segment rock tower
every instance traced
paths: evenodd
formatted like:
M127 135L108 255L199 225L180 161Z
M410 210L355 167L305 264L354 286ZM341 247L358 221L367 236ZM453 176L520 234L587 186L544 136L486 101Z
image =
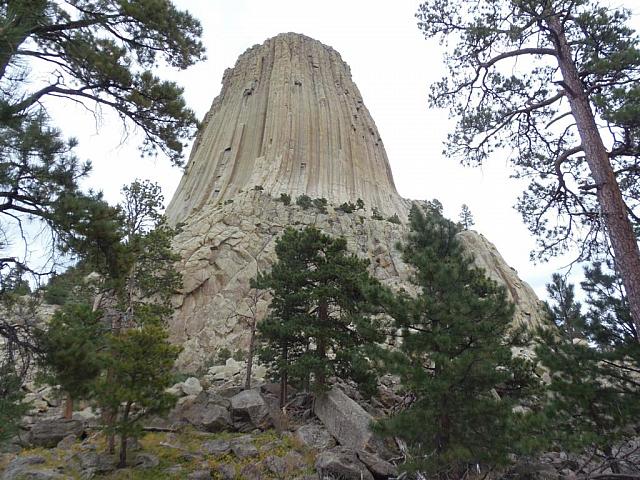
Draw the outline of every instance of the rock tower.
M352 251L371 261L371 272L387 285L412 291L408 270L395 246L407 232L405 221L411 202L398 196L382 140L345 63L337 51L301 34L285 33L247 50L223 76L222 89L202 124L183 177L166 211L170 223L184 225L175 242L184 279L184 291L175 299L177 308L171 327L174 339L185 347L180 359L182 369L194 370L202 366L222 348L245 350L248 339L247 319L263 317L269 304L266 295L250 290L250 280L260 271L267 271L275 260L275 241L285 227L314 225L328 234L345 236ZM505 287L516 306L516 320L526 324L542 322L539 302L531 288L521 281L486 238L472 232L464 232L460 237L480 266ZM301 194L328 200L326 208L302 208L294 203ZM336 209L342 202L363 200L365 208L349 213ZM278 200L283 192L293 198L290 206Z

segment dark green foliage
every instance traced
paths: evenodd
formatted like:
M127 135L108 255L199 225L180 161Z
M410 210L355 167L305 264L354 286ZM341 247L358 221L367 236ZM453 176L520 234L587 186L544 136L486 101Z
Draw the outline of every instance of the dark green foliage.
M640 334L631 317L630 310L626 294L620 278L614 274L611 266L605 263L596 262L589 266L585 267L585 279L581 284L582 289L587 295L587 308L586 317L589 324L589 339L604 349L609 349L617 347L624 347L640 341Z
M313 203L312 198L305 194L301 194L303 195L298 196L296 200L296 204L302 208L303 210L307 210L313 206Z
M291 201L291 197L290 195L285 193L281 193L279 198L279 202L280 201L286 206L290 205Z
M398 224L402 223L401 222L400 219L397 214L393 214L393 215L387 218L387 221L391 223Z
M136 438L142 435L141 420L150 415L166 413L175 403L176 397L164 391L173 384L173 365L181 348L169 344L167 329L160 325L147 324L141 327L110 335L108 339L108 354L105 358L109 374L104 376L96 387L96 393L100 399L100 405L107 410L119 412L117 420L106 428L107 432L119 435L121 439L120 467L126 466L127 438Z
M146 0L134 2L87 0L71 0L62 5L52 0L9 0L0 4L0 16L3 26L0 37L3 47L0 54L0 78L3 94L0 100L0 121L5 124L32 112L48 97L53 96L113 109L127 124L138 128L146 135L142 151L149 154L158 148L180 164L184 143L194 132L197 123L193 112L186 108L181 89L174 82L160 80L151 70L162 63L181 70L202 59L204 50L200 41L201 29L199 22L185 12L179 11L167 0ZM39 82L33 81L32 74L24 67L27 61L34 63L33 76L37 72Z
M358 198L356 202L356 206L357 210L363 210L365 206L365 205L364 201L360 198Z
M356 205L351 202L345 202L336 208L336 210L342 211L349 214L349 213L353 213L356 209Z
M422 471L432 478L462 478L466 471L478 464L482 469L508 463L509 456L517 447L516 439L527 434L515 431L520 415L512 411L520 399L537 385L531 374L531 365L524 360L512 356L511 348L516 342L509 330L514 308L507 300L505 292L476 267L456 239L457 226L444 218L436 208L422 209L414 205L409 216L411 231L406 244L402 246L405 260L416 269L412 280L420 289L418 297L401 296L394 316L401 335L400 350L383 355L384 362L392 372L400 375L402 383L415 399L406 410L379 423L376 429L383 434L401 437L407 444L410 456L406 469Z
M91 306L86 304L68 304L55 312L46 329L38 332L38 341L43 353L40 359L41 370L47 383L59 386L71 399L89 399L94 381L104 367L100 354L104 348L106 328L100 321L101 313L92 311Z
M629 217L637 230L640 205L640 170L635 167L640 156L640 46L638 34L629 26L630 12L616 7L610 9L597 0L497 1L428 0L422 3L416 15L420 29L429 40L435 37L447 42L446 75L431 87L430 106L448 109L456 120L455 130L448 136L446 152L467 165L480 165L496 152L511 151L514 176L526 179L529 183L517 206L529 228L539 239L538 257L546 257L564 251L578 243L580 259L593 260L595 254L606 250L604 222L594 180L583 149L588 147L576 128L575 107L567 100L578 95L568 84L567 71L575 69L585 93L585 106L595 111L597 122L611 137L609 159L627 206L634 213ZM559 53L560 36L568 43L569 55Z
M345 238L330 238L311 226L301 231L288 228L276 243L277 262L269 273L259 275L254 284L257 288L271 290L273 296L269 315L257 326L263 346L259 354L262 360L276 376L285 381L310 381L316 391L326 389L326 379L332 375L355 379L370 394L376 384L366 352L384 338L373 316L379 309L374 300L382 288L367 272L366 263L347 251Z
M466 204L462 204L461 211L459 217L459 222L463 229L467 230L475 224L474 219L472 214L469 208Z
M551 376L551 382L548 386L548 403L543 411L542 434L566 450L582 451L586 448L604 453L603 461L616 473L620 473L613 447L616 443L635 435L629 426L635 424L640 413L640 382L637 377L640 370L640 347L619 279L599 263L585 268L586 280L581 284L587 295L586 304L588 308L587 316L582 316L575 301L568 295L557 295L558 278L555 274L549 290L555 293L552 297L552 312L569 312L563 315L571 320L558 323L559 332L551 330L540 332L541 341L536 349L536 354ZM573 319L579 319L580 332L587 340L573 341L576 323ZM573 294L573 285L564 284L561 290Z
M253 188L254 191L263 191L264 189L262 185L255 185Z
M375 220L383 220L384 218L381 214L377 207L373 207L372 212L372 219Z
M0 447L18 432L19 428L19 424L23 416L29 409L29 404L22 402L24 395L21 389L22 380L17 376L13 367L8 365L2 365L0 368Z
M313 200L313 206L321 213L327 213L327 206L328 202L326 198L317 198Z
M86 278L91 272L87 262L81 262L69 268L60 274L54 274L43 288L43 300L47 303L54 305L63 305L67 303L92 303L93 292L91 284L86 282Z
M552 282L546 286L551 303L547 304L554 322L567 337L570 340L577 338L584 338L586 325L584 317L581 312L581 304L575 300L574 286L567 283L565 277L555 272L552 277Z

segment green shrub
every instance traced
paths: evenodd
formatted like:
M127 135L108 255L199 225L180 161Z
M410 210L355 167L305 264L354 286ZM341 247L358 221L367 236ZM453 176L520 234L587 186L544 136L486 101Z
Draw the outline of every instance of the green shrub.
M364 201L360 198L358 198L356 202L356 206L357 210L363 210L365 206L365 205Z
M387 221L391 223L398 224L402 223L401 222L397 214L395 214L387 218Z
M307 210L313 206L313 202L311 198L307 195L303 194L296 198L296 204L302 208L303 210Z
M281 193L280 196L279 201L280 201L286 206L290 205L291 201L291 197L289 194L285 193Z
M351 202L345 202L335 209L346 213L353 213L356 209L356 205Z
M377 220L382 220L384 219L377 207L373 207L372 214L372 219Z
M321 213L327 213L327 208L326 208L328 203L326 198L317 198L313 200L313 204L316 209Z
M262 191L264 190L263 186L259 185L255 185L253 188L254 191Z

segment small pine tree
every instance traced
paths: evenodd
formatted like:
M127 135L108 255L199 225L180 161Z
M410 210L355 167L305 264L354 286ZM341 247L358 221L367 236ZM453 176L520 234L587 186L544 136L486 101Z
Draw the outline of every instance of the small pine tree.
M106 358L107 365L111 374L96 385L96 392L100 397L100 404L120 413L114 422L107 426L106 432L120 436L119 468L126 467L128 439L140 437L142 433L141 420L150 415L159 415L167 412L176 403L176 397L164 391L173 384L173 366L181 348L171 345L168 341L168 334L164 326L151 324L109 336L107 345L109 354Z
M29 408L29 403L23 403L24 395L21 389L22 380L16 375L15 370L11 365L5 364L0 367L0 446L12 438L19 430L19 424L22 418L27 412Z
M387 353L384 363L400 376L402 383L415 397L415 401L405 410L379 423L376 428L384 435L401 437L407 444L410 456L405 469L426 473L431 478L462 478L471 465L495 466L507 463L515 443L513 425L519 416L513 410L518 398L534 385L528 362L512 356L513 335L508 334L514 311L503 290L472 264L472 260L463 250L456 238L458 227L443 217L438 209L430 208L425 213L415 204L409 215L411 233L403 249L404 259L415 268L413 282L421 289L417 297L400 297L395 317L402 341L399 351Z
M367 272L366 263L347 251L345 238L330 238L311 226L300 232L288 227L276 244L277 261L270 273L259 275L253 284L258 288L271 290L273 296L270 306L270 313L259 326L260 337L264 344L259 356L281 380L281 405L286 399L286 386L288 380L311 381L313 389L320 392L326 388L326 379L331 375L354 379L370 392L375 386L375 380L365 353L366 348L383 339L373 315L377 310L371 298L381 287Z
M291 197L289 194L285 193L281 193L279 199L285 206L287 206L291 204Z
M466 204L462 204L460 213L459 218L460 224L464 230L468 230L475 224L473 216L469 208Z
M91 306L82 304L69 304L56 311L46 329L38 331L38 340L42 350L41 364L44 380L51 385L58 386L66 393L66 407L64 413L64 418L71 419L74 399L88 399L91 393L93 383L104 367L99 353L104 345L105 327L100 321L101 313L92 311Z

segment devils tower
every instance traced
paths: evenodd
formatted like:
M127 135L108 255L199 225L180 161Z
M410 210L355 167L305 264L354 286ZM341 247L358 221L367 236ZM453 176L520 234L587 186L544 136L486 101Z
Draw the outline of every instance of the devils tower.
M330 235L346 237L350 250L371 261L370 271L386 285L411 291L410 273L395 245L408 233L404 223L411 203L398 195L382 140L345 63L335 50L303 35L286 32L248 49L232 68L224 72L221 91L202 124L180 184L166 211L170 222L183 226L173 245L181 258L179 266L184 278L184 289L175 300L177 311L171 326L173 338L185 347L180 362L183 369L192 370L202 366L222 348L244 349L248 340L247 319L264 317L269 298L250 289L250 281L258 272L268 270L275 260L275 241L285 227L313 225ZM516 305L516 321L533 325L541 321L539 301L529 286L522 282L485 238L473 232L463 232L460 239L490 276L507 287L507 293ZM295 204L295 199L303 194L315 199L326 199L307 209ZM361 200L365 208L347 213L336 207L343 203ZM290 205L278 200L283 193L294 199Z

